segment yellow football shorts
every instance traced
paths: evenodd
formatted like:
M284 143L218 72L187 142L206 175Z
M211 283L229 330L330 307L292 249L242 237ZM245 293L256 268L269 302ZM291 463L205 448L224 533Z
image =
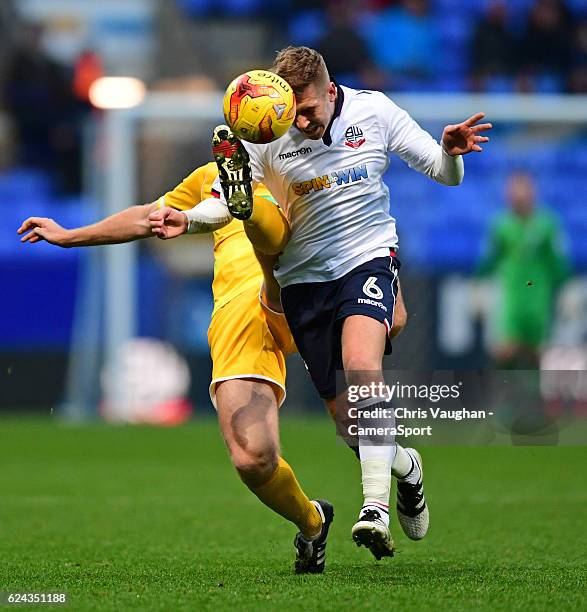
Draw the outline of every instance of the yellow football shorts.
M210 397L215 408L216 384L225 380L246 378L264 380L273 384L280 407L286 397L285 380L286 376L285 357L288 353L297 350L283 314L272 311L260 302L258 288L254 287L243 292L224 305L214 314L208 332L208 339L213 363L212 380L210 386Z

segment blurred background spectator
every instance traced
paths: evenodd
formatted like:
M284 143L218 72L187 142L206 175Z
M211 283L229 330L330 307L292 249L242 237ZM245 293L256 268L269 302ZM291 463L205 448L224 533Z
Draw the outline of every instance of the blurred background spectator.
M3 91L4 103L14 122L18 139L17 160L19 164L53 172L59 190L64 193L79 193L81 186L80 118L73 91L71 74L66 68L48 56L42 49L43 26L29 22L22 27L19 38L7 62Z
M385 86L386 80L385 75L375 67L367 42L357 25L360 20L361 3L356 0L330 0L327 4L327 16L328 22L326 32L316 41L316 48L321 52L332 75L341 82L352 87L378 89Z
M516 42L508 24L508 11L506 3L502 0L494 0L489 3L486 11L477 22L471 42L471 65L472 89L477 90L493 89L491 82L512 77L516 68Z
M572 56L572 64L569 79L569 90L573 93L587 93L587 20L583 20L577 23L573 39Z
M427 0L403 0L398 4L373 15L369 28L369 42L371 50L377 64L387 75L387 85L395 88L396 84L404 88L427 88L430 77L436 73L438 57L438 48L434 23Z
M570 13L563 0L537 0L531 8L520 43L519 53L520 59L520 89L524 91L546 90L559 91L565 88L566 80L571 64L571 48L573 33Z
M497 348L495 356L498 367L503 368L529 369L538 367L541 346L548 340L552 321L556 295L563 282L569 275L569 263L563 248L564 239L559 221L553 212L537 205L534 183L530 175L517 171L508 177L507 188L508 210L501 212L494 221L489 234L486 252L480 264L480 273L485 274L494 274L498 280L500 294L495 315L497 319Z
M8 54L14 46L16 35L18 30L15 26L18 22L16 12L13 5L12 0L7 0L4 2L0 3L0 75L5 73L5 64Z
M73 80L72 87L74 95L82 105L91 105L90 100L90 89L93 83L104 75L103 65L100 57L93 49L83 49L75 62L73 69Z

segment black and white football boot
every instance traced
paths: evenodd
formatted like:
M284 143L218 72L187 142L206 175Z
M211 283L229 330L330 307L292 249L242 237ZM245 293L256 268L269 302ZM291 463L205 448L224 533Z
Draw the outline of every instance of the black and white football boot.
M299 531L294 540L294 545L296 549L295 572L299 574L306 573L318 574L323 572L325 567L325 557L328 533L331 524L334 518L334 512L333 507L329 502L322 500L313 500L311 501L317 508L322 520L322 529L320 535L312 540L308 540Z
M214 129L212 141L212 150L214 159L218 168L221 187L229 210L232 216L241 220L249 219L253 211L253 201L252 174L249 155L241 141L226 125L219 125Z
M378 561L385 557L394 557L394 543L388 526L382 517L383 510L379 510L372 506L367 506L362 508L359 519L352 529L352 537L358 546L364 546L369 549Z
M422 459L418 452L412 448L405 449L412 460L412 468L406 478L397 480L397 514L399 522L406 536L413 540L421 540L426 534L429 527L429 512L424 495Z

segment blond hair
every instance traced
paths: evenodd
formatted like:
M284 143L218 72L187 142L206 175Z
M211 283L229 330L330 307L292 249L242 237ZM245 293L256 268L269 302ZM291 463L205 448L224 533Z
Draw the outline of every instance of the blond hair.
M289 46L278 52L270 70L286 80L290 85L296 94L300 94L309 85L313 83L327 83L329 80L328 70L321 54L315 50L305 46L297 47Z

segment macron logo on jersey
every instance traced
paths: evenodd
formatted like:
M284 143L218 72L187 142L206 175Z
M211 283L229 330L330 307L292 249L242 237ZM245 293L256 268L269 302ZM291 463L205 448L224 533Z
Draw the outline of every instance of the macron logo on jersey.
M278 156L280 160L288 159L299 156L307 154L312 152L312 147L303 147L299 149L294 151L282 153Z
M367 165L363 165L337 171L307 180L292 183L292 189L297 196L306 195L312 191L319 191L324 189L328 189L334 186L340 186L344 184L348 184L368 178Z

